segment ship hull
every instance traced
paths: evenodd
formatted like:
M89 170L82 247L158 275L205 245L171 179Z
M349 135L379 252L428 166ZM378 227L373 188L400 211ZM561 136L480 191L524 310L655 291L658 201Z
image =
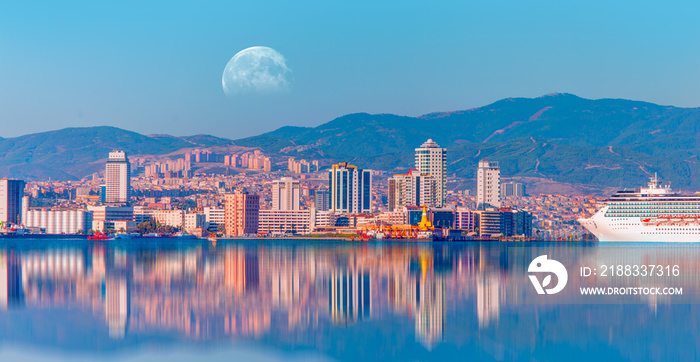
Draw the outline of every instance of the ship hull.
M592 218L578 220L580 224L597 237L600 242L700 242L700 224L696 223L678 222L652 223L643 221L641 217L604 217L608 208L607 206L599 210Z

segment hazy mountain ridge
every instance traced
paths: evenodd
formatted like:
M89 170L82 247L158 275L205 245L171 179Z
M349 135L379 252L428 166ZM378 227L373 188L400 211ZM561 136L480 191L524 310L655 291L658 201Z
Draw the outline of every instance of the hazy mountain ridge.
M124 150L131 155L154 155L165 154L184 148L200 148L232 144L232 141L207 135L201 135L186 137L177 137L166 135L147 136L114 127L100 126L96 127L71 128L28 135L0 140L0 177L24 178L28 180L47 179L78 179L103 168L104 164L98 161L106 159L109 152L116 149Z
M63 179L80 178L103 168L103 162L108 152L114 149L126 150L130 155L164 155L188 148L203 148L240 146L260 148L270 155L334 161L349 161L368 168L400 172L413 165L413 150L430 137L448 150L448 173L473 178L478 160L484 156L500 162L504 176L542 177L568 183L595 184L616 187L630 187L645 183L647 177L655 172L679 186L688 189L700 189L700 139L699 135L700 108L680 108L636 101L617 99L588 100L569 94L554 94L536 98L507 98L483 107L460 111L431 113L418 117L360 113L345 115L315 127L283 127L271 132L234 141L210 135L179 137L167 135L143 135L113 127L70 128L0 140L0 175L28 179Z
M402 170L411 165L413 149L430 137L448 149L449 172L473 178L478 158L485 156L500 161L505 175L547 177L563 182L592 183L609 186L633 186L644 183L648 175L658 172L678 186L700 189L699 173L700 141L698 126L700 119L700 108L680 108L624 99L589 100L569 94L554 94L536 98L507 98L483 107L460 111L431 113L416 118L386 114L374 115L363 113L345 115L314 128L297 130L287 138L278 137L279 130L253 137L235 141L238 145L262 148L268 152L280 152L284 147L308 145L313 147L289 155L301 157L317 157L322 154L333 159L354 160L369 168ZM480 157L474 157L481 150Z

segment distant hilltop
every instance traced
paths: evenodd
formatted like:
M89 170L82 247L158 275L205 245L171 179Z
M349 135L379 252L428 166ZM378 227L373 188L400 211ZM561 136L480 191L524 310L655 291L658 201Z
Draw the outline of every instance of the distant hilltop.
M0 140L0 177L6 176L29 179L75 179L88 175L103 166L96 163L112 149L123 149L133 155L161 155L176 152L180 149L240 146L259 149L280 159L288 157L347 161L367 168L398 172L414 158L413 150L430 137L448 149L448 174L473 178L479 158L485 157L500 162L502 175L543 178L566 183L589 184L614 187L631 187L645 184L647 177L657 172L677 188L700 190L700 139L698 135L700 120L700 108L682 108L621 99L589 100L562 92L536 98L507 98L486 106L467 110L431 113L418 117L359 113L346 115L315 127L285 127L257 136L234 140L205 135L182 137L163 135L146 136L113 127L72 128Z

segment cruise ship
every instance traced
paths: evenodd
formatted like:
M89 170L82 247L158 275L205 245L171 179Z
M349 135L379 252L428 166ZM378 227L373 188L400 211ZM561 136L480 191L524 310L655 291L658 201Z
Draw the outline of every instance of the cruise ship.
M672 191L669 185L663 187L655 174L646 187L633 190L622 190L615 193L606 201L606 205L590 218L578 220L580 224L597 237L600 242L700 242L700 195L682 195Z

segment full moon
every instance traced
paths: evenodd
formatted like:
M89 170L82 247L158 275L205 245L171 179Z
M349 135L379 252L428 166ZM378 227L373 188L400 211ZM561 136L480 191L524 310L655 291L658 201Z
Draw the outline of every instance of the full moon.
M286 59L279 53L272 48L261 46L255 46L243 50L234 55L227 64L222 75L222 84L224 92L229 95L252 93L272 93L286 90L290 86L286 76L290 71L286 64Z

